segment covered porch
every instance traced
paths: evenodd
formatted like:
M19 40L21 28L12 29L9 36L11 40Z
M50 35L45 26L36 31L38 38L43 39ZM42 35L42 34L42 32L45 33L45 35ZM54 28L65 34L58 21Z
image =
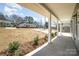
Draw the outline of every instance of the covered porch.
M73 34L74 34L72 31L72 26L71 28L72 24L71 25L72 16L76 13L73 11L75 11L79 8L76 9L77 4L73 3L65 3L61 4L63 3L59 4L61 3L56 4L58 3L54 3L46 4L48 3L44 4L32 4L34 3L28 4L29 3L21 4L23 3L19 4L24 7L28 8L37 12L47 17L48 17L48 23L49 21L48 26L48 41L46 45L38 51L35 52L30 55L35 56L75 56L73 55L77 56L78 55L78 51L77 47L75 43ZM55 20L57 21L56 25L57 24L56 28L57 26L57 35L55 39L52 39L51 36L51 20ZM64 27L66 26L69 28L65 28L63 30L63 26ZM28 55L27 53L26 57ZM65 26L63 25L66 24ZM74 31L76 31L75 29Z

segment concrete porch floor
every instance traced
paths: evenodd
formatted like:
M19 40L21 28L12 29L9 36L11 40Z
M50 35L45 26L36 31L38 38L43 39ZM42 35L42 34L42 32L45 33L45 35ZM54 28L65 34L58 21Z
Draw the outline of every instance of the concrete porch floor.
M62 36L59 36L52 42L39 51L34 54L33 56L78 56L74 43L73 39L71 39L73 38L69 36L65 36L61 35Z

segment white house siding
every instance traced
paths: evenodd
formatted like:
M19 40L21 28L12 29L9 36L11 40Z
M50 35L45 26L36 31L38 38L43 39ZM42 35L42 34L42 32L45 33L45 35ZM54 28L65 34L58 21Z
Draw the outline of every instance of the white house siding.
M23 23L21 24L20 24L16 27L37 27L37 26L33 24L29 24Z

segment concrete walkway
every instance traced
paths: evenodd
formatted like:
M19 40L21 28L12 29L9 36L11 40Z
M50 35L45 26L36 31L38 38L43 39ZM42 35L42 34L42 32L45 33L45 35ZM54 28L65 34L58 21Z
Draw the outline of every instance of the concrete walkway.
M59 36L52 42L42 49L33 55L34 56L77 56L79 54L77 54L75 46L73 41L71 37L70 36L66 36L60 35L62 36Z

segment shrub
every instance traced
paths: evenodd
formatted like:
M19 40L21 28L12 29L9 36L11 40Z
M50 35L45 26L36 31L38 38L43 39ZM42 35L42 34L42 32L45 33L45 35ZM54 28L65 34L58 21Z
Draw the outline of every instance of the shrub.
M17 41L12 41L14 42L10 43L8 48L9 52L13 53L14 52L17 50L18 50L18 49L20 45L21 44Z
M54 37L54 33L51 33L51 36Z
M22 56L23 55L22 51L18 49L18 50L15 51L15 55L18 56Z
M39 37L37 35L34 39L34 45L38 45Z

